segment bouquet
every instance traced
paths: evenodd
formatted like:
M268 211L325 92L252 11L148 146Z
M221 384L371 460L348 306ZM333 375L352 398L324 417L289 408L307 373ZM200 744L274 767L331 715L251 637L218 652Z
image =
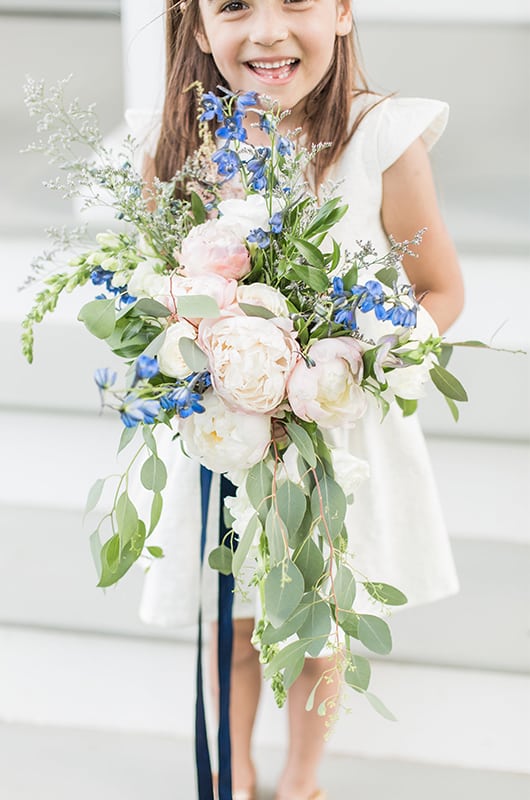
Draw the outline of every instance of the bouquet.
M371 576L358 575L349 547L345 516L359 483L368 477L369 465L329 443L328 430L356 425L370 402L378 402L383 417L393 403L406 415L413 414L429 380L443 393L456 419L458 402L468 399L460 382L445 369L452 347L440 337L402 273L402 258L421 242L422 231L410 242L390 242L389 253L378 255L370 244L359 242L358 252L347 252L333 237L333 228L348 210L333 186L323 188L319 198L309 188L311 161L322 145L305 150L294 134L282 135L279 125L284 116L273 103L252 93L198 92L201 145L170 182L146 181L134 166L135 142L130 136L116 155L105 147L92 109L65 103L63 81L47 94L42 83L27 81L26 102L44 137L30 148L45 152L67 176L50 184L69 196L82 196L85 207L102 204L113 208L117 225L86 245L87 229L51 232L55 247L34 262L35 276L45 283L23 325L23 350L32 361L34 324L54 309L61 293L92 282L98 294L79 311L79 320L127 366L122 378L106 367L94 374L103 406L118 412L123 423L119 451L136 439L138 446L131 464L143 460L140 473L143 486L153 494L148 517L143 520L128 491L129 468L117 479L112 506L91 537L101 588L117 583L139 557L164 558L161 548L149 542L160 518L168 473L157 448L157 428L167 425L186 454L210 470L227 474L238 490L225 502L228 536L208 555L211 566L242 583L242 565L251 563L251 583L259 588L262 612L253 634L279 704L302 669L305 655L317 656L330 646L337 654L335 669L383 715L392 715L369 690L371 663L354 648L357 642L379 655L391 652L391 629L381 615L356 612L356 587L360 582L382 611L408 602L402 591ZM89 492L88 510L99 503L105 480L99 479ZM258 129L263 145L249 143L248 125ZM79 146L89 147L91 156L79 154Z

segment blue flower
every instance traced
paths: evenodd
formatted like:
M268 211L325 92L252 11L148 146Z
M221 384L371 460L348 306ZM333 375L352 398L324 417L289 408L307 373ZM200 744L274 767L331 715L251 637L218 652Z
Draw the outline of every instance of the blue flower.
M237 153L226 148L223 148L215 152L212 157L212 161L217 164L219 174L225 176L229 179L233 177L238 171L241 165L240 159Z
M160 410L160 403L156 400L148 400L139 398L133 394L129 394L124 399L123 406L119 409L122 421L126 427L135 427L138 423L153 424Z
M181 387L181 388L174 390L174 395L175 407L178 415L182 418L186 418L190 416L194 413L203 413L205 410L199 401L202 401L202 395L187 387Z
M354 308L344 308L337 311L334 316L334 321L338 324L342 325L350 330L356 330L358 326L356 321Z
M281 157L290 154L292 150L293 145L290 139L286 137L280 136L277 142L276 147L277 151Z
M238 112L243 112L245 108L254 106L257 104L258 94L256 91L247 91L237 97L236 104L236 108Z
M201 100L202 106L204 110L200 117L200 121L209 121L216 118L218 122L222 122L224 118L223 107L221 99L212 92L203 93Z
M283 216L282 212L277 212L272 215L269 221L270 226L271 230L274 234L281 234L283 227Z
M258 228L251 230L247 237L247 241L252 243L253 242L257 244L259 248L263 249L269 246L270 242L270 234L266 232L261 228Z
M135 365L135 371L136 379L148 379L155 376L159 372L159 368L157 360L145 354L141 354L137 359Z
M106 284L108 290L110 282L114 276L114 272L110 270L104 269L100 266L98 266L91 272L90 277L92 284L96 286Z
M405 327L415 327L417 323L417 306L412 309L408 309L405 314L403 321L401 324Z
M243 125L244 114L240 112L236 111L232 117L225 117L223 126L217 129L216 134L219 138L223 138L229 140L235 140L243 142L247 139L247 133Z
M341 298L347 297L347 293L344 288L344 284L343 279L339 276L335 276L332 280L332 288L331 297L332 299Z
M388 317L391 321L394 326L402 326L407 313L407 309L405 307L397 305L390 311Z
M262 114L260 117L259 128L268 134L273 130L274 130L274 126L273 122L269 116Z
M100 368L95 371L94 375L94 379L96 383L100 390L105 390L111 387L115 382L117 378L117 373L109 368Z

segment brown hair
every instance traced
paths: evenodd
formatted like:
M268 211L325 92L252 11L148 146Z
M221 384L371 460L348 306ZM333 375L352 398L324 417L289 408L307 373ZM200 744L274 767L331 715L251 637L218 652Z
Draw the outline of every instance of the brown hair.
M198 80L206 91L215 91L217 86L225 84L225 80L217 68L212 56L201 51L194 35L202 27L198 0L187 0L186 5L167 0L166 13L166 89L161 131L152 169L161 180L170 180L185 161L200 145L195 94L183 90ZM356 36L353 30L349 36L336 36L333 59L325 76L306 99L304 133L308 144L333 141L333 147L320 150L313 162L315 188L320 185L328 169L339 157L365 115L373 106L366 107L350 126L350 112L352 97L361 94L370 94L366 80L359 64Z

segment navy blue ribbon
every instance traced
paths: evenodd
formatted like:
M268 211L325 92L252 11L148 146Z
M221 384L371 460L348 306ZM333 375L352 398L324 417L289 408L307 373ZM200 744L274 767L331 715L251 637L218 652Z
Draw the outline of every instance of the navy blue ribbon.
M218 795L219 800L232 800L231 771L231 750L229 721L231 661L233 632L232 627L232 615L234 580L233 575L223 575L219 573L218 618L218 649L219 712L218 747L219 762ZM200 608L199 621L196 684L195 744L198 794L199 800L213 800L213 786L206 726L203 686L202 651L202 612ZM203 564L206 544L208 511L212 479L212 473L201 465L200 472L201 500L201 569ZM223 505L224 497L235 494L235 487L226 477L220 476L219 543L230 547L234 546L227 536L227 529L224 523Z

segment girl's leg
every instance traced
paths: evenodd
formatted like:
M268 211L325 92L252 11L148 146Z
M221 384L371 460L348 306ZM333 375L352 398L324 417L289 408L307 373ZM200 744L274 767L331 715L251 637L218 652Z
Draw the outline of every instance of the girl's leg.
M302 673L289 690L288 696L289 712L289 745L287 762L281 776L277 792L277 800L309 800L318 787L318 778L317 773L323 752L325 742L324 738L336 708L327 708L325 716L319 716L317 710L320 703L329 697L337 699L340 691L340 679L338 671L334 669L338 655L324 658L306 659ZM329 681L322 680L316 692L313 709L308 712L305 708L309 694L322 674L328 670Z
M259 699L261 683L261 672L258 653L250 641L254 626L254 619L233 619L233 642L230 707L230 723L232 758L232 779L233 791L247 791L254 788L256 780L255 770L251 754L251 738ZM217 623L213 623L210 650L210 665L211 683L214 706L217 712L219 705L217 662Z

